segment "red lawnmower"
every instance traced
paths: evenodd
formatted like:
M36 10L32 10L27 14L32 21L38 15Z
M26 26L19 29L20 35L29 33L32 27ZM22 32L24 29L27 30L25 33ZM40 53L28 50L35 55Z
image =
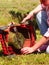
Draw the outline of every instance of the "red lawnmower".
M8 27L5 26L2 28L1 27L0 30L0 39L2 46L2 50L3 48L4 55L10 55L16 53L21 53L20 50L21 48L26 47L30 47L34 45L35 44L36 36L35 29L33 23L34 22L29 21L29 23L27 24L15 24L11 23L8 29ZM15 36L13 39L16 40L13 42L11 41L12 39L10 41L9 39L9 44L8 44L9 32L11 32L16 35ZM3 30L4 27L6 28L4 29ZM6 29L7 28L7 31ZM17 45L18 45L18 46L17 47Z

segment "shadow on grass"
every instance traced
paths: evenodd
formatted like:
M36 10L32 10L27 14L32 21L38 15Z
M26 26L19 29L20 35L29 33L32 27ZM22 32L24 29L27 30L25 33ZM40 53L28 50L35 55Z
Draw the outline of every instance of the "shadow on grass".
M4 55L2 50L0 50L0 57Z
M22 54L20 51L20 49L14 49L15 54L13 54L10 56L15 55L30 55L28 54ZM34 55L38 54L41 54L46 52L39 52L35 51L35 52L29 54L36 54ZM9 55L4 55L2 49L0 52L0 57L4 56L8 56Z
M22 13L18 11L19 12L16 12L12 10L10 11L9 12L12 17L12 19L18 18L19 23L22 23L20 21L24 20L22 19L25 18L29 13L28 11L26 14L22 14Z

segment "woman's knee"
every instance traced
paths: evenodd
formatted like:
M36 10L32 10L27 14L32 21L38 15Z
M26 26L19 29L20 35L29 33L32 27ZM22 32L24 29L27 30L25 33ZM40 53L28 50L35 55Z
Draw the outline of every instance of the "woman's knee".
M40 20L44 20L47 19L47 15L45 10L41 11L36 14L36 19L40 21Z
M41 18L41 11L36 14L36 19L37 19Z
M42 35L46 32L47 28L47 16L46 11L41 11L37 13L36 18L37 23L39 28Z

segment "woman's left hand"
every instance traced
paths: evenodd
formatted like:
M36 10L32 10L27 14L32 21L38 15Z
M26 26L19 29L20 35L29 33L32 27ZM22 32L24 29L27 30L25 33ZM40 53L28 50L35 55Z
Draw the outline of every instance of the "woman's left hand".
M33 52L33 51L32 47L25 47L21 49L21 53L24 54L28 54Z

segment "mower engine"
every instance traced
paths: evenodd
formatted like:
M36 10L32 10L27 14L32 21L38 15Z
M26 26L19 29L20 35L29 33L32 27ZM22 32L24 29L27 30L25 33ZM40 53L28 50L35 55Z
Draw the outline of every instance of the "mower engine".
M34 45L35 44L36 36L35 29L33 24L34 23L30 21L29 24L25 25L27 24L15 24L11 23L9 26L9 29L7 25L7 27L6 26L0 27L0 40L2 47L4 55L10 55L16 53L22 53L20 52L21 48L26 47L30 47ZM7 40L9 39L9 32L11 32L16 35L14 36L13 41L14 39L13 43L11 40ZM9 30L5 31L7 29L6 28ZM9 43L11 44L8 44Z
M33 24L33 22L29 21L29 24L25 25L27 24L18 24L15 26L10 27L10 31L14 33L15 34L15 38L12 39L16 40L14 42L16 43L12 43L11 41L11 45L15 52L19 53L20 49L24 47L30 47L34 45L35 43L36 37L35 28ZM18 50L19 50L19 51L18 52ZM20 53L21 53L21 52L20 51Z

